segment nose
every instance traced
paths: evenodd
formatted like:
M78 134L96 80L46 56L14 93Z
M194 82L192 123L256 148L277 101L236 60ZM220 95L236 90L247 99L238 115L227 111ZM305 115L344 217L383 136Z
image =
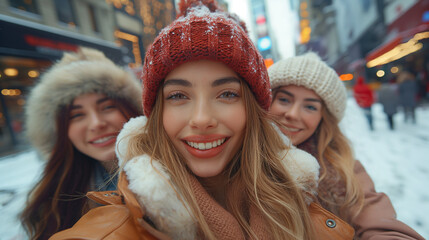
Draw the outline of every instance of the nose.
M215 115L216 115L212 108L211 109L210 104L205 101L197 101L193 107L193 109L189 123L192 128L196 128L202 130L204 130L215 127L217 125L217 121Z
M285 113L285 118L289 120L298 120L300 117L300 108L298 104L294 103Z
M94 131L102 129L107 126L107 124L104 118L97 113L92 113L91 115L90 113L89 124L89 129L92 131Z

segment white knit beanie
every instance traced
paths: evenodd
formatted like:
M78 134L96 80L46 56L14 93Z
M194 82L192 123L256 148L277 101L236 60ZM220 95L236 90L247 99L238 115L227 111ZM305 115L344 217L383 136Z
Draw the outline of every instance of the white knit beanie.
M271 90L281 86L290 85L302 86L314 91L318 95L322 98L328 109L337 119L339 121L343 118L346 106L346 90L344 85L341 81L336 72L324 62L320 58L317 54L310 52L303 55L282 60L279 61L272 65L268 70L271 86Z

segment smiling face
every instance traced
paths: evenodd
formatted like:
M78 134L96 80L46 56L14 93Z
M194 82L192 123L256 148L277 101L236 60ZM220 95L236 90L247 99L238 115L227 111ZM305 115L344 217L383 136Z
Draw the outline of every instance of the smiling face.
M124 123L127 121L115 102L103 94L92 93L90 94L85 94L75 98L72 104L70 114L70 123L68 131L68 136L75 147L81 152L97 160L102 162L103 166L108 167L109 163L116 159L115 154L115 144L116 138Z
M279 122L283 125L280 129L283 133L291 138L293 145L297 146L311 137L316 130L322 118L322 99L313 91L301 86L289 85L280 87L274 90L274 96L272 104L270 108L270 113L278 117Z
M242 145L246 121L245 106L242 97L240 80L235 72L222 63L205 60L200 60L183 64L173 70L165 79L162 91L164 100L163 111L163 124L166 132L175 147L184 157L187 165L195 175L203 178L217 176L222 172Z

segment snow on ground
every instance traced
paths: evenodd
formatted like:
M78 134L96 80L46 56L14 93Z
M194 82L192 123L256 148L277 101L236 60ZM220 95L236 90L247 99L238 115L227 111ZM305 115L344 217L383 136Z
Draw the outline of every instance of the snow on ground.
M429 106L417 108L417 124L404 123L404 115L400 112L395 115L396 130L392 131L388 129L387 121L380 105L376 103L373 108L375 131L370 132L363 114L352 98L347 101L348 106L345 117L341 123L341 127L352 143L355 151L356 158L360 160L372 178L378 191L385 192L390 197L395 208L399 219L413 228L425 238L429 238L429 192L424 185L429 183ZM0 240L17 240L26 239L20 228L19 222L16 218L17 214L25 203L26 194L38 178L41 171L43 162L39 160L35 152L30 151L0 159Z
M403 112L399 112L393 117L397 128L393 131L389 130L386 116L384 115L381 104L375 104L373 107L374 125L375 130L371 133L363 113L353 99L349 98L347 104L346 116L340 124L344 132L352 143L356 158L360 160L373 180L377 191L385 192L390 197L397 214L398 219L410 226L418 232L425 238L429 238L429 192L426 186L429 182L429 106L417 108L416 113L417 122L415 125L409 122L405 124Z
M25 203L27 194L39 177L42 170L43 162L38 157L35 151L31 150L29 151L0 159L0 240L17 240L26 239L25 235L20 227L20 223L17 218L17 214L22 210Z

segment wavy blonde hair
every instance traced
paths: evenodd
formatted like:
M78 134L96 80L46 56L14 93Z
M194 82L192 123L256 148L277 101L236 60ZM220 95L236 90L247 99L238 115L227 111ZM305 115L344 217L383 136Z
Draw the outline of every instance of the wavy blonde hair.
M273 239L312 239L313 231L311 220L303 194L295 184L283 165L279 152L287 148L267 117L266 112L260 107L251 91L245 82L241 81L242 96L245 104L247 121L242 148L238 151L224 171L230 189L240 189L244 194L245 199L260 212ZM188 176L192 173L186 165L185 160L175 148L168 136L162 124L163 114L163 95L161 87L157 95L155 105L145 127L131 136L125 161L142 154L148 154L152 159L156 159L163 164L171 176L173 184L181 194L186 202L199 227L201 233L205 239L219 239L211 230L200 209L194 196ZM247 236L258 239L250 227L247 217L242 211L243 207L238 195L233 194L228 196L226 207L237 220Z
M339 206L338 215L348 221L349 221L358 215L363 206L364 196L354 172L355 162L352 149L348 139L344 136L339 127L339 121L327 110L326 106L322 106L322 120L316 134L317 138L317 152L320 166L321 168L320 173L319 183L332 176L328 176L327 163L332 165L343 181L346 189L345 194L344 201L338 203L328 199L322 198L321 199L330 205ZM319 194L320 197L323 194Z

